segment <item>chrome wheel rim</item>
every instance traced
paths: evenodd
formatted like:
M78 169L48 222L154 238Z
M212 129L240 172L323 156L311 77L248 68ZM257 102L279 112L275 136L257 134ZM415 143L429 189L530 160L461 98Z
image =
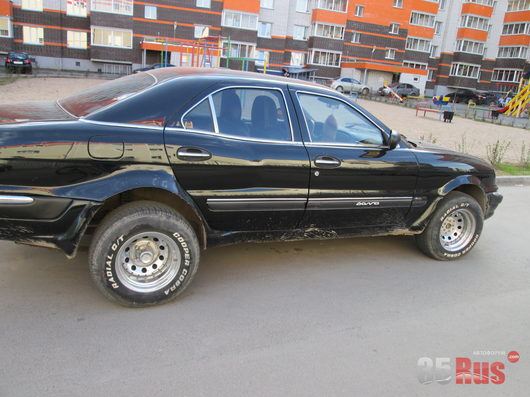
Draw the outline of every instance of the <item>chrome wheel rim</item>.
M459 251L467 246L473 238L476 228L476 223L474 215L467 209L459 209L448 214L442 223L440 230L440 242L444 249L451 252Z
M147 293L156 291L168 285L175 277L178 273L181 265L181 253L175 241L168 236L164 234L156 232L145 232L131 237L120 247L116 259L116 269L117 277L124 286L133 291L143 293Z

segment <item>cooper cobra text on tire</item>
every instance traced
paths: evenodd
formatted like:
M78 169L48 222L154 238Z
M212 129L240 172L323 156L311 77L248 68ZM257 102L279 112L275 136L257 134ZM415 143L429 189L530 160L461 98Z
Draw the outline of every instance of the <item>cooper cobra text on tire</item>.
M174 298L188 286L197 270L200 252L197 238L190 224L174 210L161 204L146 201L127 204L115 210L106 217L96 231L89 252L89 264L92 277L98 287L106 297L126 306L146 306L165 302Z
M424 253L433 258L440 260L452 260L460 257L466 254L472 249L479 239L483 225L483 210L474 198L466 194L459 192L451 192L447 196L439 205L424 232L416 237L417 243L419 247Z

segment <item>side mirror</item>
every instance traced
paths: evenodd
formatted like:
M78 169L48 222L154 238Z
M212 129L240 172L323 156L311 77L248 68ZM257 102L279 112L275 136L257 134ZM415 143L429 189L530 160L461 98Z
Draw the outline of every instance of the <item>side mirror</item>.
M401 140L401 136L397 131L393 130L391 130L391 132L389 140L389 150L392 150L396 148L398 144Z

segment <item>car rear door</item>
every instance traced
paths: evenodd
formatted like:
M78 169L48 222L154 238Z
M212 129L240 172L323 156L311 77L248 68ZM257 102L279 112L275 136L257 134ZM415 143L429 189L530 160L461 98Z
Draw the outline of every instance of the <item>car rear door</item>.
M416 158L405 145L389 151L387 134L381 126L373 121L370 116L343 98L326 93L309 92L292 89L291 93L303 130L303 137L311 162L311 175L309 197L304 226L335 230L340 229L363 228L404 227L409 210L412 205L417 178L418 167Z
M310 167L307 152L302 142L298 123L291 118L296 115L286 87L280 83L258 87L246 84L223 84L213 88L210 94L193 103L165 128L166 149L175 175L178 181L200 208L211 228L222 231L262 231L287 230L295 227L302 219L307 201Z

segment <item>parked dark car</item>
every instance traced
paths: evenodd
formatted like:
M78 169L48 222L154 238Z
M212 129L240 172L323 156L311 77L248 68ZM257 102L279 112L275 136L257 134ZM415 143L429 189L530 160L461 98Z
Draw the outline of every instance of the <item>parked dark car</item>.
M461 89L443 96L450 98L450 102L461 103L468 103L473 102L477 104L484 104L486 99L486 95L477 91L469 89Z
M136 73L156 69L168 67L174 67L176 66L172 64L168 64L158 63L159 64L154 64L146 67L134 70L133 73Z
M0 219L0 239L61 249L68 257L74 257L83 235L91 240L88 257L90 273L103 295L127 306L145 306L173 299L187 287L197 270L201 249L222 244L250 241L317 239L374 235L415 234L419 249L437 260L452 260L467 254L480 239L484 219L490 217L503 197L497 191L494 170L486 162L471 156L405 139L345 96L329 88L291 79L215 69L190 69L164 68L121 78L56 102L2 105L0 109Z
M384 96L390 94L390 88L397 94L402 97L415 96L420 96L420 90L416 87L411 84L405 83L394 83L386 87L384 86L379 88L378 91L379 95Z
M31 61L29 57L26 53L20 52L9 52L5 59L5 67L7 71L17 72L21 71L25 73L32 73L32 65Z

